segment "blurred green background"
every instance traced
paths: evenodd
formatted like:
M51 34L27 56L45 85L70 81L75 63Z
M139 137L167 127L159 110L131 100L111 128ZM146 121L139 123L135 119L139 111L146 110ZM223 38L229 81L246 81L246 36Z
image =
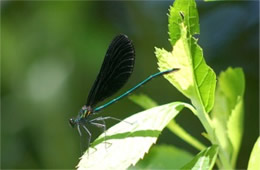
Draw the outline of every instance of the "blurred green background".
M97 75L107 48L114 36L120 33L127 34L133 41L136 51L136 63L134 72L127 84L120 92L124 92L151 74L157 72L156 58L154 54L154 46L161 47L171 50L167 32L167 13L171 1L155 2L142 1L126 2L62 1L53 2L49 1L34 2L30 1L1 1L1 168L74 168L78 161L80 154L80 139L77 131L69 126L68 119L76 116L78 111L85 102L89 91ZM241 2L217 2L207 3L200 1L198 5L200 17L201 32L199 43L204 50L204 55L208 64L214 69L217 74L229 66L243 68L246 76L245 111L245 130L237 165L238 168L246 168L248 159L253 145L259 133L259 12L259 1ZM160 77L147 84L136 92L137 94L142 92L148 95L160 104L176 101L190 102L164 79ZM124 118L142 110L126 98L104 110L101 114ZM203 130L198 119L185 109L177 118L178 123L205 143L210 144L200 135ZM194 154L198 152L166 129L159 138L159 143L176 145ZM100 134L100 130L91 129L95 137ZM112 120L108 122L109 126L117 123Z

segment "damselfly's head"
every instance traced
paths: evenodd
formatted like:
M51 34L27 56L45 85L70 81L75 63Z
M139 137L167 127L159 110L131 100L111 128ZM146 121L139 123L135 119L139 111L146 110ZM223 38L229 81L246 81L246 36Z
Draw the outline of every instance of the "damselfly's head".
M69 119L69 123L71 127L75 127L75 125L79 125L83 123L87 120L89 116L93 111L91 107L89 106L84 105L80 110L78 113L78 116L75 118L71 118Z
M78 113L77 117L75 118L70 118L69 121L70 126L73 128L76 126L74 125L79 125L81 120L84 116L85 112L83 106L82 108Z
M71 118L70 117L69 122L70 126L73 128L74 128L76 123L75 119Z
M82 122L82 120L84 117L84 111L81 109L79 112L77 117L75 118L70 118L69 121L70 126L73 128L76 126L74 125L80 125L80 122Z

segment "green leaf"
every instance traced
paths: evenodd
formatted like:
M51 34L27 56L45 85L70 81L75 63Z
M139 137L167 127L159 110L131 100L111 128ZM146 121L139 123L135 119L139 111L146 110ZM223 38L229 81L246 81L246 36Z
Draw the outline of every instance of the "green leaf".
M179 25L181 33L181 36L174 46L172 52L169 52L163 49L156 48L155 54L158 59L158 63L160 71L172 68L179 68L181 69L171 74L165 75L166 79L170 81L173 85L187 97L190 98L193 104L197 109L202 107L208 113L212 108L214 104L214 97L216 81L216 76L214 72L206 63L203 57L202 49L199 46L196 39L187 35L187 26L185 26L183 22Z
M173 46L174 46L176 42L181 36L181 29L179 26L183 21L182 14L184 17L184 24L187 26L188 34L195 35L193 34L198 34L200 33L199 22L198 12L196 6L196 4L194 0L176 0L173 5L173 6L170 7L169 14L168 22L169 22L168 28L169 30L170 41L172 45Z
M136 166L135 166L129 169L178 169L180 168L188 162L193 159L193 155L188 152L181 149L177 148L173 146L163 145L158 145L160 146L155 146L151 148L151 149L147 155L145 155L144 159L139 161Z
M194 32L195 32L192 26L195 28L199 28L199 24L195 24L198 22L198 18L191 10L190 6L188 12L189 15L185 14L183 10L173 7L171 10L169 18L169 29L178 27L178 31L175 36L174 30L169 30L170 36L176 38L172 44L173 48L171 52L169 52L164 49L155 48L155 53L158 60L159 70L165 70L171 68L179 68L179 70L171 74L164 75L168 81L169 81L181 92L187 97L189 98L196 109L196 114L200 120L206 130L207 134L206 134L211 142L215 144L215 140L214 130L211 126L211 121L208 114L212 109L214 104L214 100L216 81L216 76L214 72L206 63L203 57L203 53L201 47L197 44L197 40L193 36ZM176 16L176 13L180 14L181 18L177 23L174 19L174 13ZM188 6L193 3L195 3L195 0L186 1L184 2L188 2ZM182 3L182 0L176 0L174 4ZM181 8L184 8L185 4L181 4ZM196 9L196 5L192 6ZM192 22L194 18L195 23Z
M186 170L188 170L186 169L199 170L207 170L212 169L215 163L218 152L218 146L214 145L202 151L197 155L196 154L195 158L183 167L181 168Z
M251 153L248 165L248 170L259 170L260 168L260 161L259 163L260 157L260 138L259 136L255 144Z
M203 144L186 131L173 119L168 123L167 128L176 135L182 139L186 142L194 147L199 150L202 150L206 148ZM143 94L139 95L133 95L129 97L133 102L137 104L146 109L157 106L157 103L147 96ZM193 111L194 110L192 106L186 103L183 103L185 107L186 107Z
M104 169L104 167L107 169L126 169L131 165L135 165L139 159L143 158L144 155L149 149L156 141L159 135L169 122L172 119L181 111L183 107L183 103L179 102L174 102L161 106L155 107L151 109L138 113L132 116L127 118L123 121L117 124L106 131L106 138L104 134L103 134L94 141L92 146L82 157L78 165L78 169Z
M216 94L215 105L211 114L215 131L217 137L218 135L218 140L221 150L226 153L226 159L230 161L233 167L235 166L237 155L240 147L243 131L243 100L245 85L245 80L244 75L242 69L238 68L229 68L220 74L217 87Z
M227 133L233 148L233 150L231 162L233 166L234 167L235 167L237 156L238 155L242 140L243 131L244 131L243 127L244 114L243 99L240 99L234 109L232 110L231 115L227 123Z

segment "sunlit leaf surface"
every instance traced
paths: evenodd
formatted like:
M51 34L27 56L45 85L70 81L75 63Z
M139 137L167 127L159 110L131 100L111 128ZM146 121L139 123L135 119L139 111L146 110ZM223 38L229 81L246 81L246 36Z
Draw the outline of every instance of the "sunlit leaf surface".
M260 161L259 163L260 157L260 138L259 136L255 144L251 153L251 154L248 165L248 170L256 170L260 169Z
M158 59L158 63L160 71L170 68L177 68L181 69L173 74L164 75L173 85L187 97L190 98L195 107L199 107L204 106L205 111L208 112L211 110L214 104L214 97L216 81L216 76L214 72L206 63L203 57L202 49L199 46L196 39L187 35L187 28L183 23L179 24L181 31L181 36L174 46L172 52L169 52L163 49L156 48L156 55Z
M91 148L83 155L79 164L78 165L78 169L114 169L125 169L131 165L135 165L139 159L143 158L144 154L148 152L149 148L156 142L157 138L161 132L168 123L172 119L182 110L183 104L179 102L174 102L166 105L155 107L151 109L138 113L130 117L119 123L107 130L106 135L106 141L103 134L95 140Z

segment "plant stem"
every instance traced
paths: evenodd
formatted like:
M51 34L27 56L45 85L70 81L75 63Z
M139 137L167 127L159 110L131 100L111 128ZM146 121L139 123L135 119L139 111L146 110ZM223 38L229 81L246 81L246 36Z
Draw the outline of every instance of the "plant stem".
M203 125L208 134L209 137L212 144L214 144L220 146L219 143L217 136L215 136L214 128L211 125L211 120L208 114L203 107L197 107L197 113L198 117ZM220 148L219 150L219 154L220 164L216 164L218 165L220 169L232 169L232 166L230 161L229 163L228 157L223 149L224 148Z
M195 148L201 151L202 150L206 148L207 147L195 138L192 136L186 131L178 124L173 120L172 121L171 120L167 126L167 128L182 139L189 144Z

